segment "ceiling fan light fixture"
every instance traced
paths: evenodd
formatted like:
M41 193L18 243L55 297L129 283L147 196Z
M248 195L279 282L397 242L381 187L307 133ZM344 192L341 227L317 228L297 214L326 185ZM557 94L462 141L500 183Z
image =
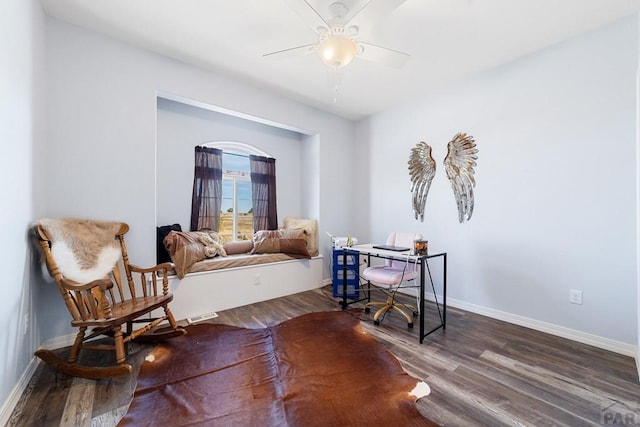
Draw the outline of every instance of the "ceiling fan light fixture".
M317 51L322 61L328 66L334 68L340 68L349 64L357 54L358 50L357 44L351 39L347 37L337 36L332 36L324 39L320 42L317 48Z

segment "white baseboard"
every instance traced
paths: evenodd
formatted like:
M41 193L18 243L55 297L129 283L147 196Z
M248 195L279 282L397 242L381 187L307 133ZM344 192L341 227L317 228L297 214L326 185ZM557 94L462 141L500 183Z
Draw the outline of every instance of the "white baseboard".
M39 364L39 359L36 357L32 357L31 361L23 373L18 382L14 387L0 410L0 425L8 425L12 413L26 389Z
M613 340L603 337L549 323L502 311L482 306L451 298L447 298L447 306L457 308L474 313L546 333L590 345L634 358L638 367L640 377L640 364L638 364L639 350L638 346ZM434 301L434 293L425 293L425 300ZM414 296L416 292L412 289L404 292L399 291L406 294ZM442 295L438 295L438 301L442 303Z
M590 345L617 353L635 358L638 354L638 347L630 344L617 341L607 338L572 329L510 313L469 303L459 300L448 298L447 301L448 306L457 308L492 318L532 329L575 341ZM427 299L432 298L433 294L427 297Z

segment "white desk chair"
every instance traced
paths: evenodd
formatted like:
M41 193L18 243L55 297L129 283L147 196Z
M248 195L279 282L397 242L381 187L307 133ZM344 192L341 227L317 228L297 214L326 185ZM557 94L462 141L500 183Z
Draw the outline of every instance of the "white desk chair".
M375 306L380 307L374 315L374 324L379 325L381 320L380 317L390 310L394 310L400 313L406 318L409 328L413 328L413 316L417 316L418 312L417 306L406 304L396 302L396 294L399 289L405 288L416 287L415 280L418 275L418 271L417 264L411 261L407 255L407 260L385 260L385 264L381 266L367 267L361 275L373 285L382 289L387 296L386 302L370 302L365 305L365 312L370 312L370 307ZM415 240L423 239L421 234L391 232L385 244L403 247L412 248ZM412 284L403 285L403 283L413 281ZM412 310L410 314L402 309Z

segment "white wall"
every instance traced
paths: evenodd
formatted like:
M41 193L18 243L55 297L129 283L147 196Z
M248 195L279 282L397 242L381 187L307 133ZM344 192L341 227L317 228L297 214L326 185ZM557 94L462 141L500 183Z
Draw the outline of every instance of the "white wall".
M320 137L317 135L302 135L302 142L301 163L302 165L300 191L301 191L300 198L302 202L300 217L307 218L313 218L315 213L321 211L320 206L320 169L318 160L321 154L320 147ZM344 196L344 192L340 192L339 197ZM342 158L338 163L343 164ZM347 220L346 224L350 223Z
M278 216L280 225L285 216L301 216L302 212L301 167L303 136L299 133L204 109L165 99L158 98L157 132L157 225L164 225L179 222L184 230L189 230L190 223L194 159L194 147L207 142L216 141L230 141L246 143L264 151L276 159L276 183L278 202ZM317 217L318 210L312 216Z
M47 174L48 215L118 219L129 223L128 247L132 261L140 265L150 265L155 262L156 202L155 198L156 98L158 93L166 93L285 125L318 138L318 198L320 229L339 232L350 227L351 198L339 185L345 179L350 179L350 171L344 166L352 154L354 123L222 76L212 74L53 19L47 18L47 52L49 65L47 75L49 135L49 164L54 165ZM68 334L67 316L61 305L44 304L38 308L49 322L41 324L43 339ZM347 171L340 175L334 174L329 164ZM327 256L329 241L320 241ZM55 323L56 318L63 319L61 323Z
M637 31L638 41L638 61L636 85L636 210L638 214L636 218L636 248L637 252L636 257L637 268L636 269L637 291L637 298L638 344L638 350L636 356L636 364L640 379L640 12L638 15L639 31Z
M369 202L358 208L358 216L369 215L371 239L382 241L390 230L414 230L423 233L433 247L449 252L449 296L456 301L526 317L632 345L637 343L635 156L635 79L638 60L637 17L632 17L540 52L434 94L417 99L357 123L357 136L367 139L371 157ZM475 211L470 222L459 225L453 194L442 165L447 143L456 132L467 132L474 136L479 147ZM414 220L410 206L410 184L407 169L408 151L420 141L431 143L438 168L427 202L424 224ZM583 290L584 305L569 304L569 289Z
M373 161L373 157L372 148L370 144L370 134L367 120L356 126L356 143L354 149L356 154L352 160L351 166L355 174L355 179L353 188L354 200L358 219L354 225L354 229L350 230L350 234L357 237L360 242L372 242L370 218L369 205L372 196L371 177L376 175L379 179L388 173L388 168L380 169L372 169ZM397 190L402 192L408 188L406 182L400 182L400 186ZM393 147L396 143L395 139L387 142ZM380 239L383 237L376 237Z
M44 137L43 89L44 75L44 16L38 1L32 0L19 2L4 2L0 19L0 143L2 149L0 160L0 177L3 183L0 189L0 198L3 206L0 213L4 243L0 249L0 257L3 263L3 283L0 287L0 322L3 326L0 336L0 402L6 402L25 370L37 345L37 331L32 327L35 314L33 309L35 281L32 277L30 257L27 240L27 230L30 223L42 210L42 191L33 188L41 179L40 170L33 168L42 166ZM0 424L4 424L3 413L6 405L0 413Z

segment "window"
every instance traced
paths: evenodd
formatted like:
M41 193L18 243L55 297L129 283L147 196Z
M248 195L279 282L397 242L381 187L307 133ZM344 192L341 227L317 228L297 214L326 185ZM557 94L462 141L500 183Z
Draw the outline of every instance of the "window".
M248 155L224 151L222 158L223 177L222 186L222 198L220 224L218 231L223 241L248 240L252 238L253 232L253 216L252 193L250 174L250 165Z
M275 165L275 159L252 146L237 142L212 142L195 147L196 158L191 215L191 230L210 229L217 231L223 242L252 239L255 229L277 229L277 219ZM204 221L211 218L209 222Z

